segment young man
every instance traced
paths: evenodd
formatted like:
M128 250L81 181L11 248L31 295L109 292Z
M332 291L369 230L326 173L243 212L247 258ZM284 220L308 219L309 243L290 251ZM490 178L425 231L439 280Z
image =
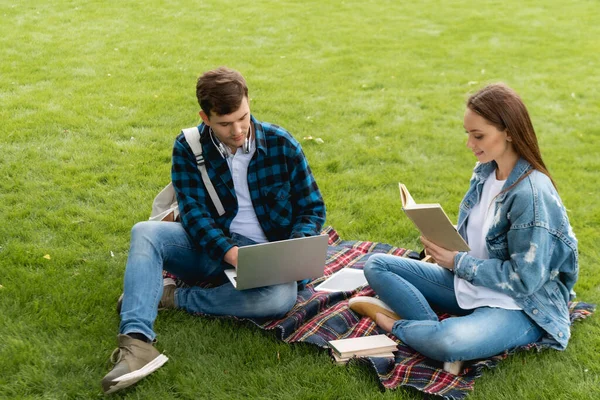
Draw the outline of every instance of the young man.
M298 142L283 128L256 120L250 113L247 83L237 71L222 67L204 74L197 81L197 96L203 122L199 127L206 170L225 211L221 216L206 190L193 153L182 133L175 140L172 159L172 180L179 206L180 223L143 221L133 226L131 244L125 274L121 311L119 346L110 358L116 365L102 380L103 391L111 393L131 385L158 369L168 360L152 346L156 335L152 327L159 308L182 308L189 312L252 318L278 318L286 314L295 304L297 293L297 282L239 291L229 282L213 288L176 288L174 280L162 278L163 268L192 285L221 276L226 268L237 265L238 246L320 234L325 218L325 207L321 194Z

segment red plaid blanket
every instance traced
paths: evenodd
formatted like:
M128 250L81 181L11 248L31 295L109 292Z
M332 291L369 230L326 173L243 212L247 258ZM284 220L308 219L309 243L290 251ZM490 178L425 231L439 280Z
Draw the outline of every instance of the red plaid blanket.
M329 340L362 336L383 333L371 319L358 316L348 308L348 298L356 296L374 296L374 292L368 286L360 291L344 292L316 292L314 288L333 273L343 268L356 268L361 269L372 254L381 253L405 256L411 251L381 243L362 241L342 241L333 228L329 227L322 232L329 234L329 245L325 276L309 283L306 288L298 293L298 299L294 308L283 319L266 321L252 320L260 328L268 330L276 330L279 337L286 342L307 342L326 349ZM482 375L485 367L492 368L515 351L509 352L487 359L468 364L459 377L442 371L442 363L429 359L400 342L392 335L388 335L399 343L394 359L367 357L354 360L369 363L375 369L384 388L391 389L406 385L427 393L450 399L462 399L473 390L475 379ZM571 321L585 318L593 313L596 306L582 302L570 304ZM533 344L517 349L517 351L535 349L540 350L546 346L539 344ZM439 315L443 319L449 315Z

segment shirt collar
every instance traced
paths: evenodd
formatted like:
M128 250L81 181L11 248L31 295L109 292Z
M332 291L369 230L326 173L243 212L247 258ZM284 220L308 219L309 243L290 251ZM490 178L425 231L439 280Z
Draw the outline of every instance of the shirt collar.
M267 148L266 135L264 131L261 123L251 115L251 122L254 128L255 136L256 149L266 154L267 152Z
M253 128L255 136L255 143L256 149L260 150L266 154L267 152L267 148L266 135L264 131L261 123L255 118L251 114L251 123L253 124ZM210 143L209 127L202 123L198 126L201 136L201 140L205 143Z

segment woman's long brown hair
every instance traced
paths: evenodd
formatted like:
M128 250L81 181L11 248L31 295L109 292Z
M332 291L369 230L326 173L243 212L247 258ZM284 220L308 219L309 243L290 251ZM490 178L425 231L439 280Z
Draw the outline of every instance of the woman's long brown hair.
M519 95L504 83L495 83L487 86L471 96L467 102L467 107L485 119L501 131L506 131L511 138L513 147L518 155L530 163L533 168L548 176L556 189L555 183L546 167L541 155L536 135L528 112ZM529 174L531 170L521 177L512 187Z

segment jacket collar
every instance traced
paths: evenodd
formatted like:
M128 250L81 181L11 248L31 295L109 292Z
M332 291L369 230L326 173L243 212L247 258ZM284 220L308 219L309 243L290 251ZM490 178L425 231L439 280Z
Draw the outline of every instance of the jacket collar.
M531 164L521 157L519 159L513 168L503 187L504 190L510 187L532 168ZM477 163L474 169L474 177L479 183L483 183L487 178L497 167L495 160L484 164ZM498 201L502 201L508 192L502 192L497 198Z

